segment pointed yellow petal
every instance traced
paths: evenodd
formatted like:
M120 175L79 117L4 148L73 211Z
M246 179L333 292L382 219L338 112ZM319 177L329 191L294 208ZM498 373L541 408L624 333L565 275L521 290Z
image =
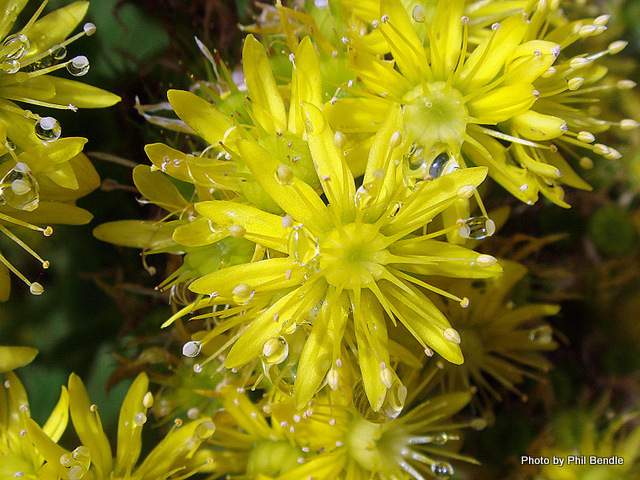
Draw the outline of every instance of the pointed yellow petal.
M167 96L170 103L177 115L190 127L195 131L211 145L217 145L221 141L225 141L231 129L235 128L233 123L229 117L221 112L213 105L207 101L190 92L179 90L169 90Z
M218 270L199 278L189 285L189 289L196 293L211 295L215 293L219 297L232 298L237 289L241 287L246 290L243 296L253 298L254 294L276 291L300 284L303 279L299 266L291 258L274 258L255 262L236 265Z
M243 161L247 164L256 180L273 200L296 221L301 223L312 231L316 235L330 228L331 222L325 205L316 192L308 185L295 176L290 168L281 164L276 158L255 142L246 140L239 140L238 145Z
M536 92L532 84L517 83L506 87L502 87L494 89L487 93L472 99L467 102L467 106L470 114L478 119L478 123L493 124L505 121L528 110L536 101Z
M355 186L352 174L343 158L342 152L336 147L334 134L326 122L322 113L318 108L308 103L303 103L302 107L310 150L317 173L329 202L336 205L339 209L343 221L349 221L355 210L353 201L355 193Z
M158 171L152 171L150 167L145 165L137 165L132 172L133 180L137 188L143 196L143 197L170 212L178 212L190 205L182 196L174 184L169 179L166 175Z
M50 100L54 103L64 106L71 104L79 108L102 108L114 105L120 101L120 97L105 90L91 86L84 83L64 78L49 76L47 77L52 83L55 90L55 96Z
M91 213L79 207L65 203L51 201L41 201L37 209L31 212L21 211L5 206L0 207L0 212L5 213L12 217L34 224L55 224L78 225L83 225L90 222L93 217Z
M118 423L117 446L117 450L113 476L119 477L125 476L126 469L136 464L141 450L141 440L142 426L146 420L147 407L143 404L145 396L148 392L148 379L145 373L141 373L136 378L129 389L121 407Z
M291 84L291 98L289 114L289 123L288 127L289 131L294 133L301 137L305 131L304 126L304 120L300 110L300 106L303 102L307 102L319 108L322 103L322 89L319 62L318 57L310 38L307 36L301 41L296 50L294 62L294 69Z
M111 448L102 427L99 414L91 409L91 403L83 383L79 377L72 373L69 378L69 403L70 413L75 430L83 445L88 447L91 451L91 460L101 478L107 478L112 470L112 457Z
M153 250L164 249L175 245L172 239L172 234L175 228L175 224L167 224L148 221L132 220L124 220L105 223L98 226L94 229L93 234L97 239L107 242L122 246L137 248L145 250Z
M229 201L216 200L197 203L195 207L197 212L213 221L220 228L227 229L235 224L244 228L243 236L248 240L284 253L288 253L288 242L289 232L282 225L282 217L268 213L249 205Z
M68 454L69 452L55 443L30 417L26 422L26 429L28 437L33 443L40 454L55 471L61 480L69 480L66 468L61 464L60 459L62 456Z
M199 217L193 221L177 227L174 231L172 237L175 242L186 247L194 247L212 244L229 236L228 228L220 227L215 226L209 218L203 217Z
M277 86L266 51L260 42L252 35L248 35L245 41L242 55L245 79L250 95L254 114L261 126L269 132L283 131L287 127L285 106Z
M67 389L62 385L60 398L49 418L43 427L43 431L55 442L59 440L66 429L68 423L69 413L69 397Z
M368 88L378 95L389 95L393 98L403 98L405 94L411 90L413 86L407 79L394 68L394 62L382 60L364 49L350 49L349 54L349 59L352 70L356 71L363 82Z
M464 0L451 0L446 2L442 1L438 2L432 23L432 34L434 41L431 45L431 53L432 67L435 74L445 78L454 70L458 62L461 50L463 26L461 19L464 14Z
M29 347L13 346L0 346L0 373L10 371L28 364L36 357L38 350Z

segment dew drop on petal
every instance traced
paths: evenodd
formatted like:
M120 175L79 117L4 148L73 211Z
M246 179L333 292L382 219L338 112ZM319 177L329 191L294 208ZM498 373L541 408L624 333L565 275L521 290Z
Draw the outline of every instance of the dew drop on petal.
M452 343L459 344L460 344L461 340L460 334L454 329L452 328L448 328L443 331L443 335L446 340Z
M147 416L142 412L140 412L135 415L134 420L135 425L140 426L141 426L145 424L147 420Z
M40 140L47 141L57 140L61 135L62 131L61 126L58 120L53 117L41 117L35 125L35 134Z
M531 330L530 330L529 334L529 338L532 342L544 345L552 342L553 333L551 327L547 325L543 325L539 327Z
M431 470L436 479L443 480L450 478L454 474L454 470L451 464L447 462L442 461L440 462L436 462L431 465Z
M492 236L495 232L495 223L489 218L483 216L481 217L471 217L464 221L464 225L460 226L459 233L462 238L480 240Z
M418 4L413 8L412 13L412 17L415 22L420 23L424 23L426 17L426 13L424 8L422 5Z
M61 46L55 47L53 49L51 55L54 60L61 60L65 58L67 54L67 50L65 46L63 45L59 45Z
M280 185L286 186L293 184L294 175L293 170L289 167L285 165L280 165L277 169L275 175L276 179Z
M17 73L20 69L21 66L19 61L14 59L8 59L0 64L0 68L4 73L9 74L13 74Z
M182 351L183 355L187 357L196 357L199 353L201 349L201 342L197 341L189 341L184 344Z
M7 52L3 55L8 59L18 60L22 58L27 54L30 47L30 43L27 36L21 33L17 33L6 38L2 44L2 52Z
M446 152L442 152L435 157L431 164L429 168L429 175L435 179L459 169L459 165L455 159Z
M264 363L271 365L279 364L286 360L289 353L289 345L284 337L281 336L277 338L272 338L268 340L263 344L262 357Z
M69 73L74 76L82 76L86 74L89 70L90 66L89 62L86 56L75 56L72 60L68 62L66 67Z
M214 434L215 430L215 426L213 422L209 421L205 421L196 426L194 433L194 437L200 440L205 440L209 438Z
M305 265L312 261L319 255L319 246L317 240L311 235L306 232L304 228L300 226L294 228L290 235L288 244L289 250L289 254L292 255L296 262L301 265Z
M232 298L235 303L239 305L245 305L249 303L253 299L255 292L251 286L243 283L236 286L233 290L233 294Z

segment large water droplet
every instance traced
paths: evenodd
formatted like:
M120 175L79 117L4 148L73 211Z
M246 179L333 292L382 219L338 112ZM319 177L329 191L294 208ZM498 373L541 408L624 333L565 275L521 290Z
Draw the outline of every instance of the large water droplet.
M364 185L360 186L356 192L355 197L355 201L357 206L362 209L365 209L372 204L380 192L384 178L384 172L380 171L375 171L373 180Z
M57 140L61 135L61 127L59 121L53 117L42 117L36 122L35 129L36 136L40 139L44 141L50 141Z
M495 233L495 223L487 217L481 216L483 217L471 217L464 221L464 225L459 228L459 233L462 238L481 240L491 236Z
M314 236L308 234L302 226L295 226L289 238L289 254L294 257L295 261L301 265L306 265L319 255L319 246Z
M433 474L436 478L440 480L444 480L450 478L454 474L454 470L452 465L447 462L442 461L440 462L436 462L431 465L431 470Z
M396 382L388 390L382 406L379 411L374 411L371 406L364 387L362 380L358 380L354 385L352 395L354 406L357 412L366 420L372 423L385 423L397 417L402 411L406 398L407 390L401 383Z
M447 174L451 173L460 168L456 160L446 152L442 152L435 157L431 164L429 168L429 175L435 179Z
M5 61L0 64L0 69L5 73L10 74L14 74L20 70L20 66L21 66L19 61L14 59L10 59Z
M51 55L53 59L58 61L64 59L67 53L67 48L63 45L56 47L53 48Z
M264 374L278 390L288 395L292 395L296 377L297 366L294 362L287 361L280 364L272 364L268 363L261 357Z
M285 165L280 165L275 172L275 176L278 183L283 186L292 185L294 177L294 173L292 169Z
M551 327L547 325L543 325L535 329L532 329L529 333L529 339L533 342L540 344L547 344L551 343L553 337L553 333Z
M142 412L138 412L134 417L134 423L135 425L140 427L145 424L147 420L147 416Z
M89 62L86 56L77 56L67 63L67 69L71 75L76 76L82 76L86 74L89 70L90 66Z
M27 53L30 47L30 43L26 35L19 33L12 35L7 37L4 41L2 45L2 51L5 52L5 58L18 60L24 57Z
M182 350L183 355L187 357L196 357L199 353L201 349L201 342L195 341L190 341L186 343L185 343Z
M39 201L39 187L35 178L30 172L29 168L23 163L19 163L7 172L0 182L0 203L8 205L18 210L33 211L38 207Z
M271 365L280 364L287 358L289 351L288 343L284 337L281 336L277 338L272 338L266 341L263 346L262 359L264 363Z
M213 422L209 421L205 421L196 426L194 433L194 437L200 440L205 440L211 437L215 432L215 426Z
M238 284L234 289L232 298L235 303L239 305L245 305L249 303L253 299L255 292L251 286L247 284Z

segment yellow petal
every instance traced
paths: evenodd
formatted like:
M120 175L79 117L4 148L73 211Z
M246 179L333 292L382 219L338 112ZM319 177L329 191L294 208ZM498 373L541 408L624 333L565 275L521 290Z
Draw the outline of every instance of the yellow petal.
M169 90L167 96L170 103L177 115L190 127L195 131L211 145L217 145L221 141L225 141L227 136L232 128L235 128L233 123L229 117L218 110L214 105L192 93L180 90Z
M508 59L522 40L528 28L528 24L522 13L517 13L499 23L499 29L492 32L473 52L465 63L460 76L460 82L465 92L471 92L490 83L501 70Z
M49 76L47 77L52 83L55 90L55 95L51 101L59 105L66 106L71 104L79 108L103 108L111 106L119 102L122 98L105 90L80 82L69 79L58 77Z
M69 413L69 397L67 389L62 385L60 398L54 409L43 427L43 431L55 442L59 440L66 429L68 423Z
M189 289L196 293L210 295L214 294L226 298L233 298L235 289L242 285L251 291L251 298L255 294L276 291L300 284L303 278L299 266L290 258L273 258L256 262L241 264L221 269L208 274L196 280L189 285Z
M145 165L137 165L133 171L133 180L137 188L144 197L159 206L170 212L178 212L190 205L182 196L174 184L169 179L166 175L158 171L152 171L150 167Z
M432 68L435 74L445 79L456 67L461 50L463 26L461 20L464 13L464 0L451 0L449 1L439 1L431 24L433 41L431 45L431 52Z
M52 100L55 94L55 88L51 80L52 76L39 76L27 80L23 82L5 86L2 87L2 97L6 99L26 102L30 103L31 100L47 102Z
M143 404L145 396L148 392L148 379L145 373L141 373L136 378L129 389L121 407L118 423L117 446L117 450L113 476L120 477L125 476L125 472L132 467L136 465L141 449L141 439L143 419L146 419L147 407Z
M506 87L496 88L487 93L472 99L467 102L467 106L470 114L478 119L478 123L491 124L502 122L522 113L529 109L536 102L535 90L532 84L517 83Z
M414 85L418 84L429 68L423 46L415 31L408 14L401 0L381 0L380 5L381 20L379 28L389 44L392 54L401 73ZM383 20L386 15L388 22Z
M288 239L289 233L282 225L282 217L265 212L252 206L229 201L216 200L197 203L195 207L197 212L206 217L222 228L227 229L233 225L239 225L245 229L244 238L264 246L284 253L288 251Z
M175 224L170 224L147 221L135 220L120 220L122 221L109 222L98 226L93 230L93 235L100 240L122 246L150 250L166 249L175 245L175 243L172 239L172 234L175 228Z
M336 146L334 134L327 124L321 111L317 107L305 102L302 106L305 121L309 146L318 177L322 180L321 184L330 203L338 207L344 222L349 222L354 212L354 204L355 186L353 177L340 152Z
M566 122L561 118L536 112L531 109L511 119L511 124L517 133L524 138L533 141L539 141L550 140L558 137L564 134L568 129Z
M189 247L194 247L198 246L209 245L225 238L229 235L228 228L220 227L216 227L209 218L203 217L199 217L193 221L177 227L174 231L172 237L174 241L181 245Z
M10 371L28 364L34 359L38 352L38 350L29 347L13 346L0 346L0 373Z
M562 155L557 152L547 151L549 152L545 152L544 157L548 163L556 167L562 174L561 182L565 184L577 188L590 191L592 188L587 182L581 179L562 156Z
M279 336L285 324L296 323L308 313L324 295L324 288L313 286L304 285L289 293L280 299L255 319L233 346L225 361L225 367L230 368L236 368L256 358L262 353L264 344L268 340Z
M93 217L91 213L79 207L66 203L51 201L41 201L37 209L31 212L21 211L5 206L0 206L0 212L10 215L12 217L34 224L55 224L78 225L83 225L90 222Z
M289 114L289 121L288 130L294 133L301 137L304 132L304 120L300 110L300 106L303 102L307 102L319 108L322 103L322 89L319 62L318 57L310 38L307 36L301 41L296 50L294 62L294 69L291 84L291 98Z
M382 60L364 49L350 49L349 54L349 59L351 67L356 72L366 86L371 90L378 95L389 95L393 98L403 98L406 93L411 90L413 85L401 74L394 68L395 62Z
M518 83L532 83L550 68L558 56L561 47L556 43L543 40L532 40L522 44L516 48L507 62L505 69L505 84Z
M112 457L111 448L102 427L98 411L91 411L91 403L83 383L79 377L72 373L69 378L68 391L69 389L69 403L70 413L75 430L83 445L88 447L91 452L91 460L97 471L99 478L107 478L112 470Z
M30 417L26 422L26 429L28 437L32 441L40 455L45 459L48 465L55 470L60 479L69 480L66 468L61 464L60 459L62 456L70 453L53 441Z
M326 119L334 130L344 133L361 133L368 132L375 133L385 118L391 104L387 100L368 98L342 98L333 104L329 103L324 105L323 112Z
M287 170L276 158L255 142L244 140L239 140L238 145L243 160L250 169L254 177L271 198L287 213L292 216L294 220L301 223L312 231L316 236L330 228L331 222L325 204L311 187L293 175L291 169Z
M249 92L255 117L261 126L269 132L283 131L287 127L285 106L277 86L266 51L260 42L252 35L248 35L245 41L242 55L245 79Z
M86 13L89 6L89 2L83 1L79 1L58 9L41 18L29 27L20 31L29 38L31 47L28 53L25 57L25 62L35 56L64 41L80 22Z

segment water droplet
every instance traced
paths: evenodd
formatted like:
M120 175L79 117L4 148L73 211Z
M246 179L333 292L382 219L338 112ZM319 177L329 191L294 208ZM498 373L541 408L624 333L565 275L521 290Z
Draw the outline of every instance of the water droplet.
M57 140L61 135L61 128L60 124L56 118L52 117L42 117L35 123L35 133L38 138L44 141L48 141Z
M39 201L39 187L36 180L27 167L26 170L22 167L23 163L19 162L14 168L10 169L0 181L0 204L5 204L19 210L32 211L38 207Z
M289 351L288 343L284 337L281 336L277 338L272 338L266 341L263 346L262 358L263 362L271 365L280 364L287 358Z
M4 73L10 74L14 74L19 71L20 67L21 66L19 61L10 59L0 64L0 67Z
M450 439L449 435L445 432L441 432L441 433L436 434L431 437L431 441L430 443L441 446L446 444L449 440Z
M491 236L495 233L495 223L487 217L481 216L483 217L471 217L464 221L464 225L459 228L459 233L462 238L481 240Z
M450 478L454 474L454 470L451 464L447 462L442 461L440 462L436 462L431 465L431 470L433 474L437 479L442 480Z
M233 294L232 298L235 303L239 305L245 305L249 303L253 299L255 292L251 286L246 284L238 284L233 290Z
M418 23L424 23L426 17L426 13L424 8L421 4L417 4L412 11L412 19Z
M357 206L362 209L366 209L374 202L380 191L383 183L384 175L383 171L378 171L373 180L366 184L359 187L355 195L355 201Z
M75 56L72 60L68 62L66 67L69 73L74 76L82 76L86 74L89 70L90 66L89 62L86 56Z
M543 325L535 329L532 329L529 333L529 339L533 342L540 344L548 344L552 342L553 333L551 327L547 325Z
M317 241L314 236L308 234L302 226L295 226L289 238L289 254L293 256L296 262L301 265L305 265L315 259L319 254L319 246Z
M12 35L7 37L4 41L2 45L2 51L8 53L5 53L5 58L18 60L24 57L27 53L30 47L30 43L26 35L19 33Z
M396 382L388 390L382 406L379 411L374 411L371 406L364 387L362 380L359 380L354 384L352 396L355 409L364 419L372 423L385 423L398 416L402 411L406 399L407 389L400 382Z
M438 178L444 175L451 173L460 168L456 160L446 152L442 152L435 157L431 164L429 168L429 175L434 178Z
M308 120L307 119L304 123L306 132L311 134L312 133L314 132L314 128L312 122Z
M194 433L194 437L200 440L205 440L209 438L214 434L215 430L215 426L213 422L209 421L205 421L196 426Z
M136 425L140 427L141 426L145 424L147 420L147 416L142 412L140 412L135 415L134 420L135 425Z
M51 55L54 60L60 60L64 59L67 53L67 50L65 46L61 45L62 46L54 47L52 51Z
M201 349L201 342L197 341L190 341L186 343L185 343L182 350L183 355L187 357L196 357L199 353Z
M154 398L152 393L151 392L147 392L143 398L143 406L146 408L150 408L153 406L154 402Z
M296 378L297 364L288 357L288 361L284 362L281 364L270 364L265 362L263 357L262 360L263 370L265 375L278 390L288 395L292 395Z
M277 169L275 175L276 179L280 185L287 186L285 185L290 185L293 183L294 175L293 170L289 167L285 165L280 165Z

